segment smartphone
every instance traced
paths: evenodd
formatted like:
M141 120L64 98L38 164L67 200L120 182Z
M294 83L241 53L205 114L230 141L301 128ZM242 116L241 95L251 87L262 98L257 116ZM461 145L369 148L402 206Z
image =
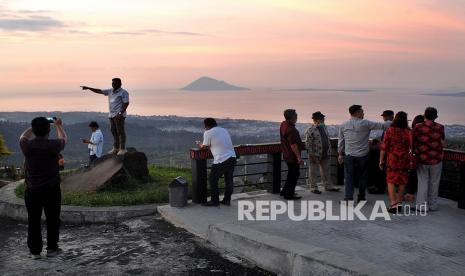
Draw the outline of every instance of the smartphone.
M45 118L51 123L55 123L53 122L58 118L54 117L49 117Z

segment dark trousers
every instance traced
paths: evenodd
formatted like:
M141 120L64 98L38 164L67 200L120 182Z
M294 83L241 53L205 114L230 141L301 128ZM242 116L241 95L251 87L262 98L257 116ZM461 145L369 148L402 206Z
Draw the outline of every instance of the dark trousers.
M299 163L295 162L286 162L288 169L287 178L285 184L282 189L281 193L285 198L289 198L294 196L295 190L298 180L300 176L300 167Z
M418 182L418 178L416 169L414 169L409 171L409 178L408 183L406 186L406 193L414 195L417 191Z
M362 157L357 157L346 155L344 158L345 194L345 200L353 200L354 186L357 184L359 189L358 200L365 199L365 194L368 182L369 155ZM354 184L354 180L358 182Z
M118 117L110 118L111 132L113 136L114 142L113 147L116 149L125 149L126 140L125 127L125 118L121 116L116 116Z
M95 161L95 160L99 158L94 154L95 155L90 155L89 158L89 165Z
M231 201L231 196L233 192L233 178L234 170L236 163L236 158L232 157L221 163L212 165L209 178L210 182L211 192L211 202L219 202L219 194L218 183L221 176L224 176L225 182L225 191L223 201Z
M25 202L28 214L28 232L27 243L31 253L37 255L43 250L43 244L41 230L41 224L42 210L44 211L46 219L47 231L47 250L56 250L58 247L60 222L61 200L61 192L59 184L52 187L48 188L31 189L27 188L25 194Z

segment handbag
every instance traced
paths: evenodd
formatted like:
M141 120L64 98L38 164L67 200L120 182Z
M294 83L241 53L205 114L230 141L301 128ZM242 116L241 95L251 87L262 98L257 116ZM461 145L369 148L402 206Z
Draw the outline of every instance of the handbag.
M409 157L410 165L409 170L415 170L417 167L417 162L415 154L410 150L409 153Z
M415 153L413 151L413 138L412 136L410 140L409 159L410 165L409 170L416 170L417 166L417 161Z

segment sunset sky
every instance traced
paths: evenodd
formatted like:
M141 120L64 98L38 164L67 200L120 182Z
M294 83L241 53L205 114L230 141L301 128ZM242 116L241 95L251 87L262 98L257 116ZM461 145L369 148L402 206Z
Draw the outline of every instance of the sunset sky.
M465 1L459 0L384 0L321 1L313 0L290 1L256 0L176 0L164 1L132 0L91 0L68 1L58 0L0 0L0 95L29 89L59 90L84 84L107 87L112 76L120 76L128 87L153 89L178 88L201 76L207 75L242 86L284 88L313 87L423 87L442 89L465 87Z

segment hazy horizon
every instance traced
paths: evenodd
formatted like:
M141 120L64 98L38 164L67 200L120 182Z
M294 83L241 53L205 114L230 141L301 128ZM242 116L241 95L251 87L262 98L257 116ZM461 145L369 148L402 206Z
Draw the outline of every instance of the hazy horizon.
M327 124L338 124L350 117L347 108L353 104L363 104L367 119L376 120L381 120L380 114L386 109L397 111L406 111L411 119L418 114L422 114L427 106L435 106L439 112L439 122L447 124L458 124L465 125L465 118L462 111L465 104L465 97L454 97L423 95L424 93L438 92L434 90L398 89L384 90L380 89L368 92L322 91L285 91L263 90L233 91L193 91L171 90L129 90L130 96L130 105L128 109L128 114L145 116L160 115L171 115L187 117L209 117L243 119L273 121L277 122L282 121L282 111L287 108L295 108L300 116L298 121L306 123L310 122L311 114L316 111L320 111L327 115ZM85 111L108 112L108 101L106 97L88 91L76 90L54 93L31 99L31 94L11 94L2 98L3 107L1 111ZM16 102L21 102L21 109L15 104Z

